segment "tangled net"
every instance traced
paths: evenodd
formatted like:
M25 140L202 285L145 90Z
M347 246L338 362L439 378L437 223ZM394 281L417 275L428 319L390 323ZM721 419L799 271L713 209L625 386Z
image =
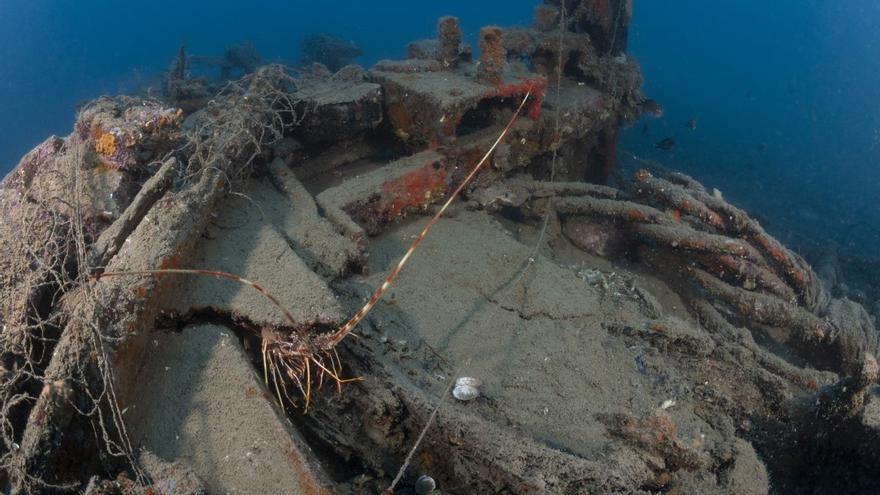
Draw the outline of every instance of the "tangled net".
M12 212L2 223L2 274L4 278L0 295L0 319L4 328L0 334L0 358L3 368L0 380L2 453L0 468L11 485L24 492L38 492L48 489L72 489L70 485L49 483L22 455L24 430L36 395L54 386L71 403L78 413L91 421L95 433L110 456L132 457L120 411L116 408L106 345L109 340L94 323L84 319L75 302L82 297L96 299L100 296L82 288L86 286L89 247L97 238L97 223L89 206L92 189L85 172L90 166L89 145L73 136L67 142L53 137L25 158L18 170L4 181L2 191L5 211ZM48 379L45 372L50 365L56 345L65 327L76 322L91 330L86 336L97 372L85 396L74 399L67 383ZM75 383L92 374L80 367L70 370L70 381Z
M0 199L8 215L0 224L0 256L3 281L0 291L0 398L0 482L22 493L75 489L82 474L76 468L61 474L54 462L46 461L60 450L77 458L77 449L91 450L93 443L60 439L41 433L49 425L60 428L74 421L84 421L91 428L105 466L119 460L132 471L138 484L149 485L149 478L140 469L117 401L110 355L125 338L121 323L128 315L117 312L115 288L93 282L120 247L107 244L121 243L144 217L152 203L133 205L130 198L116 198L125 212L117 216L101 209L104 204L96 200L107 185L97 182L95 170L107 166L136 192L161 161L169 164L156 175L165 174L156 201L167 188L208 192L204 199L209 204L247 177L273 144L295 127L308 109L296 100L295 73L281 65L270 65L229 84L173 136L157 132L167 121L144 120L144 142L137 142L128 134L111 135L101 124L115 115L147 115L162 103L125 97L100 99L80 112L75 130L67 139L52 138L25 157L14 172L0 184ZM126 167L116 167L100 158L117 150L125 151ZM75 343L71 348L60 345L62 339ZM112 135L114 150L107 147Z
M297 88L295 72L285 66L273 64L261 67L255 72L231 82L196 115L195 121L185 132L186 136L185 145L177 151L185 155L186 170L185 177L191 178L207 168L214 168L228 174L231 181L235 182L247 177L256 161L267 152L269 147L282 139L304 119L309 109L294 95Z

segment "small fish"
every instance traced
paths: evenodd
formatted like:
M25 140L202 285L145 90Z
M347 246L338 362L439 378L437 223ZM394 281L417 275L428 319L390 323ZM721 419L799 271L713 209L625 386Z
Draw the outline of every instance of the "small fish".
M650 99L645 99L640 105L643 113L646 113L656 118L659 118L663 116L663 109L661 105L656 100Z
M688 120L685 127L691 130L696 130L697 128L697 120L694 116Z
M648 124L644 124L641 129L641 134L643 135L647 135L649 131L649 127Z
M676 141L672 138L668 137L656 143L655 147L659 149L668 151L674 149L676 145Z

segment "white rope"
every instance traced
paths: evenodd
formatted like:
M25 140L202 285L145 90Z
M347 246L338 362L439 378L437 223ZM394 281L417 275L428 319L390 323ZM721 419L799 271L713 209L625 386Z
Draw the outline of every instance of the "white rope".
M385 493L392 494L394 489L403 477L420 445L423 441L429 429L435 421L441 407L448 396L461 370L466 369L472 361L474 353L471 353L462 364L457 367L451 379L438 399L428 419L406 457L391 484ZM515 278L501 294L498 299L498 303L487 316L493 317L496 311L501 307L501 303L520 282L530 267L535 263L538 252L543 244L552 211L549 207L545 213L539 235L525 263ZM563 48L565 28L565 9L563 5L561 12L560 21L559 52L557 70L557 79L555 91L556 102L554 137L559 140L561 106L560 101L563 64ZM552 150L550 181L554 183L558 156L558 146L554 143ZM555 198L555 190L549 201L552 205ZM496 143L500 141L500 136Z

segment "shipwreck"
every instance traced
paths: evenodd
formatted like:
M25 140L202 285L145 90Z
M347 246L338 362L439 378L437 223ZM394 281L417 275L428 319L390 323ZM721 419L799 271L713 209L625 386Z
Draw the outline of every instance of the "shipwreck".
M262 63L252 45L233 46L221 57L192 57L182 48L165 75L162 97L101 97L80 110L70 136L51 137L28 153L0 185L1 438L0 480L11 493L577 493L670 493L761 494L790 493L846 475L869 487L878 484L876 448L880 433L876 328L861 305L832 296L809 264L766 232L756 220L688 176L639 158L618 162L617 133L639 118L645 98L638 64L626 52L632 0L549 0L535 8L532 27L483 27L474 48L464 42L457 17L440 18L435 38L412 41L403 60L383 60L368 69L347 63L358 50L325 37L312 37L313 55L299 67ZM832 456L850 458L846 473L825 473L815 465ZM219 76L193 77L193 63L219 68ZM451 395L452 382L470 376L468 395Z

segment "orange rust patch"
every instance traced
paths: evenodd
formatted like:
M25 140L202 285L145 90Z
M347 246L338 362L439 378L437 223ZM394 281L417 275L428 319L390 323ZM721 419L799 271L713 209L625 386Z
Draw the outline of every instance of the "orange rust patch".
M177 126L180 122L182 118L184 113L182 109L178 108L175 113L170 115L164 114L160 117L158 123L159 129L162 129L167 126Z
M650 327L651 331L658 333L666 333L668 330L663 324L654 322Z
M714 212L709 211L708 216L708 221L713 225L720 228L724 227L724 222L721 216Z
M298 451L292 450L287 450L286 456L290 465L294 470L298 481L297 492L306 495L328 495L330 492L324 487L320 483L308 467L301 455Z
M383 184L381 198L377 206L378 211L386 213L391 219L399 216L405 209L414 207L419 208L424 207L443 195L446 187L446 170L442 167L435 167L435 162L431 162L409 174Z
M470 167L479 162L480 159L485 155L489 148L485 148L482 146L476 146L463 150L461 157L458 161L459 165L463 167Z
M609 0L589 0L584 7L587 9L592 10L595 14L596 19L605 29L609 29L612 23L611 6Z
M178 254L174 254L169 257L163 260L160 264L159 269L169 269L180 268L181 264L180 256Z
M646 220L646 216L640 211L635 209L631 209L627 211L627 217L630 221L637 222L643 222Z
M452 113L445 114L441 123L440 129L440 133L444 136L455 136L457 128L460 123L464 115L461 111Z
M387 111L389 120L394 128L410 135L414 124L414 120L406 106L403 102L397 102L389 106Z
M90 134L93 139L97 140L101 138L101 137L104 133L103 128L101 124L93 124L91 128Z
M533 79L525 79L519 83L499 85L496 89L485 96L490 97L499 97L503 98L514 97L522 97L531 90L530 100L526 105L525 109L528 116L534 120L540 119L542 105L547 85L547 81L543 76L539 76Z

